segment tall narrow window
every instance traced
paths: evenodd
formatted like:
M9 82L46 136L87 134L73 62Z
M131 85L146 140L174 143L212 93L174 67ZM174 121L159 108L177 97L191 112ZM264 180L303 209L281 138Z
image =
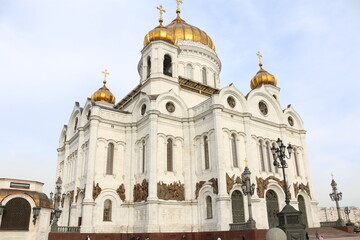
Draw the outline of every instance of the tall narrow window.
M105 200L104 204L103 217L103 221L111 221L112 215L112 204L111 200L107 199L108 200Z
M293 156L294 154L295 167L297 176L300 176L299 168L298 161L298 153L297 149L296 148L294 152Z
M214 73L214 88L216 88L216 73Z
M73 128L74 132L77 130L78 122L78 118L76 118L74 124L74 130Z
M202 79L204 84L207 84L207 76L206 69L204 66L202 69Z
M167 171L173 171L173 143L172 139L168 139L167 144Z
M147 58L147 77L150 77L151 71L151 58L149 55Z
M106 174L110 175L113 174L113 168L114 152L114 145L113 143L109 143L108 145L107 154L106 173Z
M205 169L209 169L209 153L208 138L207 136L204 136L203 140L204 142L204 155L205 165Z
M264 171L265 171L265 165L264 158L263 147L263 143L260 139L259 144L259 157L261 165L261 170Z
M231 139L232 155L233 163L233 167L238 167L237 151L236 142L236 138L235 134L233 134L231 135Z
M207 196L206 199L206 217L207 219L211 219L213 218L212 207L212 200L210 196Z
M163 64L163 72L165 75L172 76L172 61L170 56L166 54L164 57Z
M186 69L186 77L189 79L193 79L193 68L191 64L187 64Z
M270 144L271 143L267 142L265 148L266 146L266 155L268 167L268 172L271 172L272 170L272 164L270 152Z
M142 144L142 173L146 172L145 171L145 164L146 150L145 141L143 141Z

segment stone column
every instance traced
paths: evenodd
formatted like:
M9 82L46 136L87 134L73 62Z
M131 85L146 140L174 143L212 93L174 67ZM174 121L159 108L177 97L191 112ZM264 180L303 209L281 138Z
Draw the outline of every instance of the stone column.
M93 212L95 204L93 197L93 188L95 171L95 164L97 148L97 140L99 121L98 119L91 119L90 126L89 151L89 155L87 161L88 161L87 168L86 181L85 196L83 202L83 210L81 232L90 233L94 231L93 220Z
M212 160L211 160L213 164L217 164L218 192L218 197L216 200L218 223L217 230L222 231L229 230L230 217L230 213L229 209L231 209L230 202L230 198L227 192L226 177L226 172L224 168L225 164L223 164L224 159L229 159L228 156L224 156L223 141L223 135L222 114L222 110L223 106L219 105L213 105L213 117L215 133L215 155Z

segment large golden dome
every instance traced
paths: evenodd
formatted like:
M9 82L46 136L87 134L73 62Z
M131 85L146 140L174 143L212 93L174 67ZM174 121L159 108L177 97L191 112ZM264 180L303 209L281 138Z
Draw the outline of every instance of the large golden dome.
M271 74L262 68L262 64L260 62L259 67L260 65L260 69L257 73L252 79L250 85L251 89L254 89L264 84L265 85L270 85L277 86L277 80L274 75Z
M177 10L177 16L170 24L166 26L175 36L177 40L191 40L189 41L199 42L205 45L206 45L215 51L216 51L215 45L214 44L212 40L205 32L200 29L185 22L180 16L180 12L181 11Z
M105 71L101 72L104 74L104 79L103 83L104 85L95 92L92 94L91 99L94 101L99 101L108 103L113 104L115 103L115 97L106 86L106 75L110 74L105 70Z
M166 27L161 24L163 22L160 22L160 25L155 28L148 33L144 38L144 47L146 47L149 43L153 41L160 40L167 42L171 44L176 45L176 39L171 31Z

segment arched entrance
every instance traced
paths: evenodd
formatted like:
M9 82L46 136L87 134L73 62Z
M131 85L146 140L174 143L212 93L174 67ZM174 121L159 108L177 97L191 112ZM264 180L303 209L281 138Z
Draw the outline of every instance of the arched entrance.
M300 220L302 224L306 225L306 227L308 227L307 218L306 210L305 201L303 197L304 196L299 195L298 197L298 201L299 211L303 212L302 213L300 216Z
M232 205L232 209L233 223L240 223L245 222L244 203L243 197L240 191L236 190L232 193L231 197Z
M6 203L3 215L0 229L5 230L28 230L29 228L30 217L31 211L31 207L28 201L22 198L16 198L10 200L10 201Z
M279 211L279 209L278 198L276 194L273 190L269 190L266 194L266 200L267 212L269 228L273 228L278 226L279 224L277 214Z

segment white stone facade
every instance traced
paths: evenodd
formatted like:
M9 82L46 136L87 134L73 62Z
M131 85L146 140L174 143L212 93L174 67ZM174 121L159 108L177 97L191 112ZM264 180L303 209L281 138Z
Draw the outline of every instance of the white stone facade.
M292 156L287 162L286 176L291 194L291 204L298 209L298 196L302 196L305 203L308 227L319 227L317 202L314 198L306 142L306 134L301 117L290 105L283 110L280 103L280 88L270 85L263 85L245 94L232 85L220 89L219 75L221 70L221 63L214 51L201 43L180 40L177 46L161 41L153 41L143 49L138 68L141 79L139 84L132 92L116 105L88 100L82 108L76 103L68 123L63 129L60 137L56 178L61 177L63 181L63 190L66 195L62 204L63 212L59 222L60 226L81 226L81 232L107 232L111 233L130 232L180 232L229 230L229 224L234 222L231 197L234 191L241 191L241 182L234 180L243 173L247 158L252 180L258 187L251 199L254 217L258 229L268 229L266 194L270 189L277 194L279 211L285 206L285 195L278 181L283 179L281 169L274 169L269 149L278 138L294 146L296 158ZM171 77L163 73L164 55L171 56ZM158 184L167 184L170 200L160 195ZM243 210L246 222L248 218L247 200L243 195ZM178 82L181 77L188 79L193 88L183 86ZM267 113L263 114L258 107L261 101L267 106ZM204 93L202 89L215 91L211 94ZM104 207L107 200L111 201L111 207ZM296 191L294 184L304 184ZM139 201L135 199L145 195L145 199ZM152 61L150 67L148 59L149 55ZM205 80L202 68L206 71Z
M327 208L323 207L319 209L319 214L320 222L335 221L339 220L338 219L338 215L336 207L329 207ZM360 223L360 208L356 207L348 207L348 208L350 211L349 216L350 220L352 223L356 223L359 227ZM348 217L345 213L345 207L341 207L340 210L341 218L346 222L348 221Z

